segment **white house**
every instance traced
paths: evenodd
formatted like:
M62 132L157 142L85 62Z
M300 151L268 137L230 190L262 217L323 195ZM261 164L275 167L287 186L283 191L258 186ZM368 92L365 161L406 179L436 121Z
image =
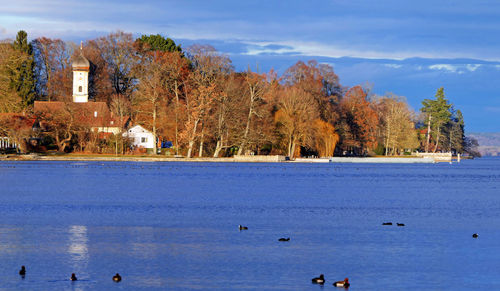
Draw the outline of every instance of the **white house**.
M123 136L130 139L132 143L133 146L138 147L142 147L148 149L156 148L155 147L155 139L153 134L139 125L137 125L127 130L127 132L123 133Z

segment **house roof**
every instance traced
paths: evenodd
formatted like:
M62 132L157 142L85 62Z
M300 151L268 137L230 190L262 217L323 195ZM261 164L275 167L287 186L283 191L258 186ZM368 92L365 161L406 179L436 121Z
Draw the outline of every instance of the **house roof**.
M121 121L119 116L114 116L105 102L96 102L74 103L43 101L35 101L34 108L35 115L48 114L53 114L53 113L65 110L69 113L76 117L80 124L92 127L117 127L124 128L130 117L125 115Z
M30 117L23 114L15 113L0 113L0 123L9 128L10 129L18 130L25 129L31 129L33 126L35 122L35 118Z
M128 130L128 132L141 133L152 133L140 125L136 125L132 127Z

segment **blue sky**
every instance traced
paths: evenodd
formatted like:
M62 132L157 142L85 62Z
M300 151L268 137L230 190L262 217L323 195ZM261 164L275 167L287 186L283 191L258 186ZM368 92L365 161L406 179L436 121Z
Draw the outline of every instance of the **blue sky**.
M437 88L443 86L450 101L465 114L466 132L500 132L500 15L500 1L481 1L431 0L410 1L394 0L270 1L102 1L0 0L0 39L12 38L20 28L26 30L30 38L45 36L78 42L107 34L118 29L136 34L160 34L170 37L185 47L194 43L208 43L230 56L236 68L241 70L249 66L265 71L274 68L281 72L299 60L315 59L332 65L343 86L371 83L374 92L381 95L389 91L406 97L410 105L417 111L423 98L433 98Z

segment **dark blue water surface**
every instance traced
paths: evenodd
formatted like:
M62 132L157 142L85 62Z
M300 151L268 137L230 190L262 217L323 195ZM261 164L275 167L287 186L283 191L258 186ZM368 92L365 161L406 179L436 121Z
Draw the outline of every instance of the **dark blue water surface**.
M484 158L449 164L268 164L221 163L47 162L0 162L0 290L308 290L334 290L333 282L349 276L352 290L479 290L500 290L500 159ZM324 287L311 284L311 278L324 273L327 281ZM27 265L27 275L24 280L16 273L21 265ZM381 226L386 221L406 223L405 227ZM115 284L110 278L118 271L124 280ZM72 271L81 279L75 283L68 280ZM279 237L291 237L290 242L278 242ZM238 224L248 226L249 230L239 231ZM472 234L478 232L479 238L473 239Z

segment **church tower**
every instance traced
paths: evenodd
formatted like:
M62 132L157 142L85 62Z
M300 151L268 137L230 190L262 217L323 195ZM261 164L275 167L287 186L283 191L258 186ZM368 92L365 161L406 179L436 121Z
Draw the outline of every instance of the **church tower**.
M88 77L90 64L88 60L83 56L83 49L81 43L80 50L80 55L74 60L72 64L73 74L73 102L83 103L88 101Z

